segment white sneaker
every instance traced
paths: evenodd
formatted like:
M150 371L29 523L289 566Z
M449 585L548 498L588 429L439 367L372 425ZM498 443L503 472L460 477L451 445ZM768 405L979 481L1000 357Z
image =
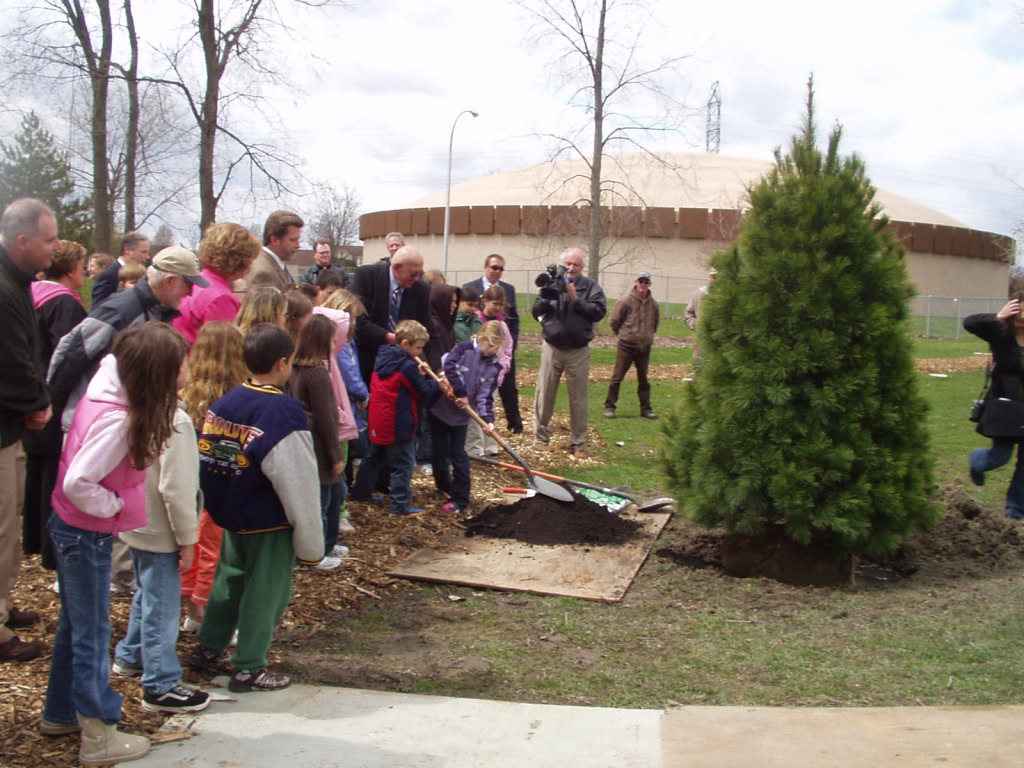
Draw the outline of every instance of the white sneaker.
M198 621L188 616L181 627L181 631L189 633L197 633L201 625L201 621Z
M420 473L427 476L432 476L433 474L432 465L423 463L416 466L416 470Z
M236 629L233 634L229 642L229 647L236 647L238 643L238 630Z
M324 556L318 564L310 567L312 570L327 571L337 569L341 564L341 558L333 556Z
M333 547L331 554L331 557L342 559L348 556L350 551L348 547L344 545L338 544Z
M344 534L351 534L355 533L356 529L348 517L341 519L339 523L339 533Z

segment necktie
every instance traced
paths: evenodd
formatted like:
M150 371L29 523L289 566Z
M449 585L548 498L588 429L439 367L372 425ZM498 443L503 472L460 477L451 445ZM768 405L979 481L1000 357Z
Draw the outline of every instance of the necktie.
M392 292L389 307L389 331L394 332L399 319L399 312L401 297L401 288L397 288Z

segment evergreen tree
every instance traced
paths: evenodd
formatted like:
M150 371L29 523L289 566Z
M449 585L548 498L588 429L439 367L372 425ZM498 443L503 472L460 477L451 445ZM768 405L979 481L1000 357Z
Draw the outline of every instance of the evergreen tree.
M20 132L9 144L0 141L0 210L13 200L23 197L35 197L48 204L55 212L61 239L75 240L89 248L92 230L89 201L74 197L74 185L67 153L59 151L52 135L44 128L40 119L33 111L23 118Z
M891 553L909 532L934 526L942 512L929 503L932 485L925 402L917 389L910 343L906 335L907 304L914 291L907 277L902 246L890 235L860 158L839 156L840 127L831 133L825 155L816 147L812 86L809 82L805 124L786 155L776 149L776 167L749 190L751 206L731 247L711 257L718 278L702 301L699 334L701 358L680 410L664 425L667 438L662 458L671 485L689 517L704 525L757 536L770 523L783 523L788 537L807 545L814 530L843 550L855 554Z

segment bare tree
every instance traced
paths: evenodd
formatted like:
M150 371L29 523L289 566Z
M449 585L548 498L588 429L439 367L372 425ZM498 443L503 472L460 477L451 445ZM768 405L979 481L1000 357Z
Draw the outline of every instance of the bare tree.
M630 148L658 157L645 144L651 137L680 132L682 106L670 96L667 81L686 57L671 57L649 65L642 63L642 25L637 21L645 15L642 3L637 0L515 0L534 20L533 37L538 43L552 43L558 52L554 59L555 71L572 90L568 104L587 114L587 122L571 132L539 134L553 143L552 161L564 156L583 158L587 172L583 177L575 175L561 182L570 185L585 178L588 194L577 202L589 232L588 274L597 279L603 261L602 238L615 226L614 217L607 214L610 206L635 204L642 197L621 181L609 182L602 176L602 167L613 149ZM636 101L654 102L653 116L649 105L638 111Z
M307 228L311 242L324 240L330 244L332 253L338 258L340 247L358 243L361 200L355 189L344 184L338 189L329 184L324 184L317 192L315 209Z
M199 133L199 155L198 174L200 205L200 232L215 221L217 208L235 173L241 170L249 172L249 193L255 193L257 179L268 186L271 198L293 193L285 176L300 164L295 155L281 148L282 142L252 141L228 126L227 113L231 106L237 105L265 115L268 107L259 95L259 83L284 83L282 75L268 63L277 59L271 52L275 35L288 34L289 30L280 16L275 0L191 0L196 14L191 22L193 29L184 44L166 53L170 75L149 80L176 88L183 94ZM293 5L313 7L345 7L343 0L293 0ZM201 76L189 77L190 63L195 55L201 57L203 63ZM226 79L229 69L236 74L235 87ZM222 161L217 157L219 138Z

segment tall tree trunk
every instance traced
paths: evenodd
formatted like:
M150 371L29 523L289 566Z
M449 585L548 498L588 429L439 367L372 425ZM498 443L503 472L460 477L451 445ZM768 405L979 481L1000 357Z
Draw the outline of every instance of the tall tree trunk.
M216 139L219 95L219 87L222 71L218 48L218 42L215 21L214 0L201 0L198 17L199 36L202 44L206 67L206 87L201 109L199 128L200 133L199 181L201 210L200 225L200 235L216 220L216 213L219 197L214 190L214 156Z
M125 73L125 77L129 101L129 111L125 149L124 229L127 233L136 229L136 184L140 106L139 101L138 66L138 41L133 16L131 0L123 0L130 48L130 64Z
M594 116L593 154L590 171L590 220L588 266L588 275L592 280L599 281L600 275L602 228L601 193L601 175L604 143L603 138L604 101L603 82L603 58L605 35L606 0L602 0L601 4L595 54L592 65Z
M95 50L85 14L79 0L61 0L61 5L82 50L89 75L92 92L91 135L93 172L94 237L97 249L101 251L110 251L112 247L113 218L110 204L109 185L109 162L107 146L107 108L112 46L112 30L109 0L96 0L101 26L101 41L99 53Z

